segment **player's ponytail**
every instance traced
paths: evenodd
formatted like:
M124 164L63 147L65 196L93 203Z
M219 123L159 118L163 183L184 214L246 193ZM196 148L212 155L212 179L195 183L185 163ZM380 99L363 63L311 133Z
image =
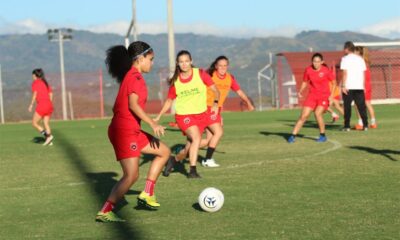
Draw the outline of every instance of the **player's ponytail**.
M180 56L184 55L188 55L190 60L192 60L192 58L190 52L186 50L180 50L182 51L178 52L176 59L176 63L175 70L173 75L168 81L168 82L170 86L174 85L175 82L179 76L179 75L181 72L181 70L178 63L179 59ZM192 66L193 68L193 65Z
M44 72L41 68L36 68L38 69L34 69L32 72L33 76L34 75L39 79L44 82L48 90L49 86L47 80L46 80Z
M148 54L153 53L153 50L147 43L139 41L134 42L127 48L121 45L114 46L108 49L106 53L106 57L105 61L109 74L116 79L118 83L122 82L126 74L130 69L132 65L140 56L144 56L144 57Z
M229 64L229 59L225 56L222 55L222 56L217 57L210 66L208 70L207 71L210 76L212 76L215 70L216 70L216 66L219 61L222 60L226 60Z

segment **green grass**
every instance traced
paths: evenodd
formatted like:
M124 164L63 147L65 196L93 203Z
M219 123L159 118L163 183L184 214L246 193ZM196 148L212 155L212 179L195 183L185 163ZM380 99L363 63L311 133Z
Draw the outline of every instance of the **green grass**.
M120 204L118 214L128 220L122 224L103 224L94 222L95 215L106 198L111 188L121 175L121 170L107 137L108 120L94 120L52 123L55 139L54 146L43 147L30 141L37 134L29 124L9 124L0 126L0 239L334 239L400 239L400 105L376 106L379 128L364 132L341 132L339 123L327 126L328 143L315 143L318 132L312 117L300 132L305 137L298 137L295 144L287 144L285 138L291 130L299 114L299 110L275 111L244 113L224 113L225 134L214 156L222 166L216 169L198 167L203 179L189 180L179 172L173 173L167 178L161 176L156 187L157 196L161 204L161 209L157 211L148 211L136 208L136 197L142 191L149 164L148 159L142 161L140 180L134 185L126 196L126 201ZM210 186L220 188L225 196L225 205L218 213L204 213L195 206L200 190ZM161 139L170 146L185 142L181 133L172 129ZM163 119L165 125L173 117L167 117ZM206 154L202 149L200 156Z

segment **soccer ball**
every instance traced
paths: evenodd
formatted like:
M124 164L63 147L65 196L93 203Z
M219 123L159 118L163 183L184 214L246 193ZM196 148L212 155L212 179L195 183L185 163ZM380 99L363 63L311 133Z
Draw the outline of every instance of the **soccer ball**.
M209 212L215 212L219 210L220 210L224 203L224 196L222 192L219 189L211 187L208 187L203 190L200 194L198 198L198 202L200 206L204 211Z

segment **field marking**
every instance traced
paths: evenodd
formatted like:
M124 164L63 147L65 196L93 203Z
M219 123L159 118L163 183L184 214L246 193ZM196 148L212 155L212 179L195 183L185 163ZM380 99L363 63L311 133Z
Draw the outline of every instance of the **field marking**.
M333 145L332 147L327 149L320 152L315 153L311 155L306 154L294 157L282 158L281 159L265 160L243 164L236 164L228 166L224 168L219 168L214 170L218 170L231 169L239 168L243 168L251 166L258 166L263 164L270 163L278 161L283 161L292 160L297 158L301 158L307 156L317 156L329 153L330 152L334 151L342 147L342 145L339 141L333 140L329 140L327 141Z
M281 159L265 160L243 164L236 164L225 167L217 168L213 170L216 171L228 169L245 168L245 167L261 165L278 161L283 161L292 160L297 158L301 158L307 156L316 156L323 155L336 150L342 147L342 145L340 142L333 140L329 140L327 141L333 145L329 148L311 155L306 154L294 157L282 158ZM87 184L95 184L98 182L94 180L95 181L87 182L82 181L80 182L74 182L63 184L53 185L41 186L35 187L37 186L25 187L4 188L0 188L0 191L13 191L36 190L42 190L50 188L63 187L72 187L79 186Z

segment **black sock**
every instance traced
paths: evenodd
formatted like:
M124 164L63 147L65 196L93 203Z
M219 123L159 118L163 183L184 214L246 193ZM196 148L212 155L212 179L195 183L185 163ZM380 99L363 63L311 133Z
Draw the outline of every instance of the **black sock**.
M325 133L320 133L320 136L324 136L325 138Z
M194 173L197 172L196 166L190 166L190 173Z
M48 137L51 135L49 134L44 130L43 129L40 133L47 138Z
M215 150L215 148L209 147L208 148L206 154L206 159L211 159L213 154Z

